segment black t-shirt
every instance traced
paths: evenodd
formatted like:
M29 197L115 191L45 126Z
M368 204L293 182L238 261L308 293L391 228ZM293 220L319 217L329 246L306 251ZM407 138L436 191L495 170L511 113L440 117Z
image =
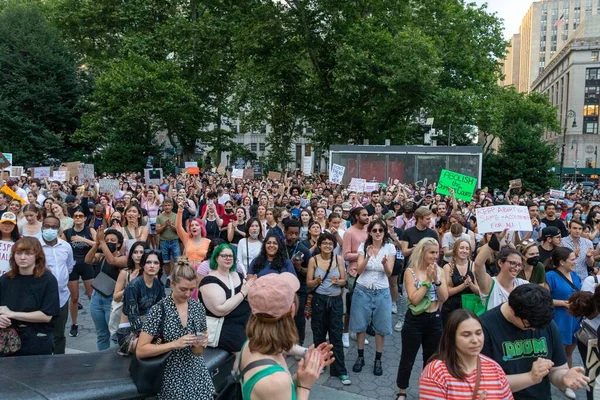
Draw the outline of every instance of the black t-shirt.
M290 260L296 252L300 252L304 254L304 257L302 263L302 268L308 268L308 262L312 256L310 250L300 242L297 242L297 244L291 246L286 244L287 253ZM306 293L307 289L306 282L306 276L299 273L296 273L300 283L300 288L297 293Z
M545 250L540 244L538 247L539 252L540 262L545 263L546 260L550 258L553 252L553 250L547 251L549 250Z
M557 218L551 221L546 218L545 218L541 221L547 226L552 226L558 228L561 232L561 236L564 237L568 236L568 231L563 221Z
M514 325L503 316L500 310L502 306L498 306L480 316L485 338L482 353L496 361L503 369L506 375L519 374L529 372L537 358L544 358L554 361L554 367L565 365L567 361L559 330L553 320L546 328L534 330L523 330ZM529 387L513 394L516 400L535 399L546 400L551 398L550 383L547 375L541 383Z
M73 242L72 239L73 236L79 236L92 241L91 231L88 225L83 227L85 228L81 231L75 231L75 228L70 228L64 231L64 234L67 241L71 246L73 250L73 257L77 264L81 265L85 264L84 261L87 254L91 247L89 244L82 241L77 241Z
M435 238L439 243L439 238L437 233L434 229L427 228L421 231L416 226L405 230L400 240L408 242L408 250L416 246L421 239L425 238ZM408 266L410 257L406 257L405 261L405 265Z
M365 206L365 208L368 212L368 215L371 216L375 214L375 206L371 203L369 203L369 204Z
M50 271L46 271L40 278L36 278L32 275L19 275L14 278L10 279L6 274L0 277L0 306L7 306L11 311L22 312L27 312L40 311L49 316L55 316L59 315L60 308L59 303L58 284L56 279ZM52 332L53 328L53 322L43 323L25 322L13 319L12 325L19 333L22 337L34 337L38 334L48 334Z

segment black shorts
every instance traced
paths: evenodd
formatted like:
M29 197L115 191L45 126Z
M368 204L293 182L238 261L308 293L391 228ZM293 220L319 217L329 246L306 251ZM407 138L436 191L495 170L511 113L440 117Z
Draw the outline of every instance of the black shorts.
M391 276L401 276L403 271L404 264L404 260L395 259L395 261L393 269Z
M75 266L69 276L69 281L78 281L81 276L82 281L92 280L95 275L94 268L92 265L84 263L76 262Z

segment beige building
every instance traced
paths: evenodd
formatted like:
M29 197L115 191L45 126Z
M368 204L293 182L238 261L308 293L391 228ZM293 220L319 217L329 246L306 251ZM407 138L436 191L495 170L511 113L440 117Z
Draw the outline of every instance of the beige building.
M574 169L583 174L589 175L597 172L597 149L600 145L599 126L600 68L600 16L596 15L587 18L570 37L567 43L560 47L536 79L532 81L531 90L546 94L553 105L561 122L561 132L548 132L545 136L546 140L556 143L558 150L558 161L560 158L562 145L565 144L565 160L564 164L565 172L572 174ZM573 111L575 116L568 116L569 111ZM566 126L566 136L562 136ZM577 127L572 126L574 120Z
M599 14L600 0L543 0L532 3L521 24L519 33L512 37L503 68L505 79L501 84L505 86L514 85L520 92L528 92L541 71L545 68L556 53L568 41L571 34L590 16Z

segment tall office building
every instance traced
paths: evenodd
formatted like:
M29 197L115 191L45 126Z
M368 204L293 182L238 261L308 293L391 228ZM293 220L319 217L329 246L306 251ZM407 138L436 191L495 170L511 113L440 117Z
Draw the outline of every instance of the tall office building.
M507 56L505 60L503 69L505 78L500 85L507 86L512 85L522 92L527 92L531 90L531 85L548 64L558 50L566 44L571 34L590 16L600 14L600 0L543 0L532 3L522 21L519 32L512 37L510 46L507 50Z

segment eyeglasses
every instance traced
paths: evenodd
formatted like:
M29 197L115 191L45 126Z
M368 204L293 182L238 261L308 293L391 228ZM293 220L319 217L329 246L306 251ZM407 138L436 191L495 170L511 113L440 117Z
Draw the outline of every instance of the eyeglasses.
M224 259L233 259L233 255L231 254L220 254L220 258L221 257Z
M521 241L520 245L523 246L528 246L532 244L537 244L535 240L533 239L526 239L522 241Z
M73 218L76 219L80 219L86 217L83 215L74 215Z
M507 263L510 265L510 268L516 268L521 269L523 268L523 264L515 261L513 261L508 260L504 262Z

